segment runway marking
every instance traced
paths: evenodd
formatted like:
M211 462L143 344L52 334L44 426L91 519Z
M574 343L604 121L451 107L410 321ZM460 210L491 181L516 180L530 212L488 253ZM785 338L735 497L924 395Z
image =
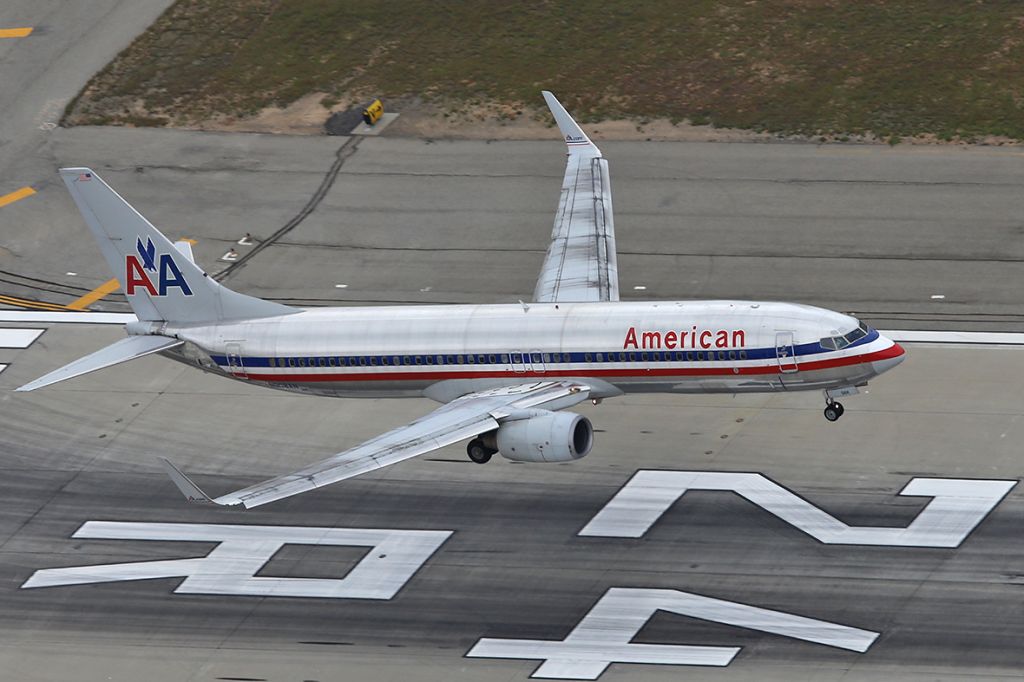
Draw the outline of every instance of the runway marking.
M879 331L883 335L899 343L927 343L977 345L1024 345L1024 333L1000 332L927 331L907 330Z
M33 27L24 27L20 28L16 28L0 29L0 38L21 38L29 36L33 31Z
M37 570L23 585L21 589L180 577L185 578L173 592L183 594L202 594L390 600L402 588L454 531L447 531L201 524L87 521L73 534L73 538L207 542L217 542L217 546L204 557ZM365 557L341 579L255 577L285 544L371 547Z
M72 310L83 310L93 303L112 293L120 288L120 284L117 278L112 278L98 287L67 305L66 308Z
M113 313L64 311L42 312L19 310L0 310L0 322L39 323L75 323L98 324L113 324L124 325L139 319L132 313Z
M45 330L43 329L22 329L0 328L0 348L14 348L21 349L29 347Z
M0 303L7 302L13 305L26 306L37 306L41 309L54 311L54 315L49 315L25 311L0 310L0 322L25 322L34 323L47 322L58 323L71 322L101 324L126 324L137 319L135 315L130 313L108 313L62 312L70 310L70 306L64 306L0 295ZM900 343L939 343L983 346L996 345L1024 345L1024 333L1007 333L952 331L948 332L926 331L880 330L882 334Z
M30 187L26 186L7 194L0 196L0 207L2 207L28 197L36 194L36 190Z
M54 312L68 310L65 306L57 304L53 304L45 302L4 295L0 295L0 304L4 304L39 310L56 311Z
M762 475L753 473L642 470L637 472L577 535L584 536L641 538L668 509L689 490L732 491L824 544L951 548L958 547L974 529L1010 491L1019 482L1006 480L913 478L898 494L933 498L906 528L850 526Z
M632 663L678 665L728 666L742 647L634 644L632 640L658 611L754 630L862 653L868 650L880 633L671 589L610 588L563 641L481 638L465 656L469 657L544 660L530 677L556 679L597 679L611 663Z

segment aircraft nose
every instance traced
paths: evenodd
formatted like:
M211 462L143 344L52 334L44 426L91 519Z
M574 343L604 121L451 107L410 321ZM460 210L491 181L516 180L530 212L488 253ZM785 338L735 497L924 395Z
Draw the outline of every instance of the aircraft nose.
M890 370L904 361L906 354L905 349L896 342L892 342L892 346L884 351L880 352L880 357L872 362L873 371L878 375Z

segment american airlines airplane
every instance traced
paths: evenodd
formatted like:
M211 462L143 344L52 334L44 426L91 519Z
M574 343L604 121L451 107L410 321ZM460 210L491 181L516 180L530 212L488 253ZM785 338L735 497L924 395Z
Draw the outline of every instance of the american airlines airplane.
M850 395L904 359L903 348L851 316L805 305L740 301L688 301L620 302L608 164L596 147L550 92L543 93L568 147L568 159L551 240L531 302L515 304L298 309L240 294L220 285L195 264L188 243L172 243L89 168L64 168L59 172L139 319L126 325L128 337L17 389L28 391L153 353L240 381L294 392L343 397L429 397L442 405L424 417L308 467L213 499L168 461L162 460L172 480L190 501L251 508L371 471L468 439L468 458L484 464L497 452L514 461L565 462L585 457L592 448L594 431L587 417L559 410L632 392L713 393L824 391L826 419L836 421L845 411L836 398Z

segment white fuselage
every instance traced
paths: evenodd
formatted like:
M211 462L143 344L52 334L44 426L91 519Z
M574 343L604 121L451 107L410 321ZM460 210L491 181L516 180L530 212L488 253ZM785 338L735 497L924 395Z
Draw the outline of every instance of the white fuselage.
M241 380L290 391L338 396L427 396L446 401L472 391L551 378L575 378L593 385L592 398L608 397L628 392L725 393L842 388L861 385L903 360L903 348L862 325L849 316L805 305L732 301L692 302L536 303L524 305L474 305L332 308L305 310L291 315L215 325L165 325L160 332L189 342L168 356ZM820 341L853 332L853 341L846 345Z

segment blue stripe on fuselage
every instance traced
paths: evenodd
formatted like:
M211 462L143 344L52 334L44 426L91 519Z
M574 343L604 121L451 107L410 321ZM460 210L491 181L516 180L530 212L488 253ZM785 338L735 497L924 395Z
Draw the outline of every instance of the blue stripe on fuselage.
M715 353L712 361L729 361L728 352L746 352L746 360L764 360L777 358L777 348L772 347L755 349L736 348L722 349L637 349L583 352L543 352L548 359L542 360L545 367L563 364L638 362L648 361L667 362L708 362L707 353ZM501 360L502 356L509 357L515 353L505 352L472 353L474 357L483 356L486 361L492 355L498 357L496 362L469 362L465 360L470 353L463 351L456 353L407 354L401 353L338 356L334 355L284 356L265 357L245 356L240 359L245 368L272 367L271 361L280 358L302 358L310 368L323 365L308 364L310 360L315 362L322 358L334 358L336 367L382 366L381 358L410 357L416 366L456 365L479 366L510 364L510 360ZM824 348L817 342L794 345L794 354L797 359L836 351ZM879 337L878 332L872 328L866 336L847 346L843 350L871 343ZM220 365L225 366L229 363L226 355L211 355L211 360ZM428 357L435 359L442 356L444 362L415 364L416 357L422 359ZM687 360L687 354L692 354L695 359L698 352L704 354L705 360ZM719 352L727 354L721 360L717 357ZM676 353L683 353L683 360L677 359ZM658 353L658 360L652 357L653 353ZM620 354L626 355L624 360L619 359ZM556 362L553 356L560 356ZM457 361L461 355L463 362ZM447 361L450 356L454 362ZM365 364L359 364L360 358Z

